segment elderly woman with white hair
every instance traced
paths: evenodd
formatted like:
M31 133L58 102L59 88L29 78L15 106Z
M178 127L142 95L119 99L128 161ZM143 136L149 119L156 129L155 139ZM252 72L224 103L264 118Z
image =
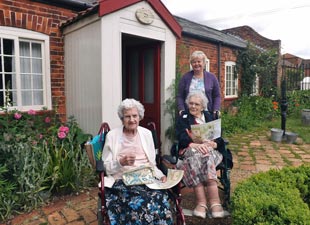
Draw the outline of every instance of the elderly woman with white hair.
M202 92L198 91L189 93L186 99L186 103L188 107L188 110L184 111L179 117L177 122L176 129L177 138L179 142L179 149L182 149L183 156L183 160L177 164L177 168L184 170L183 182L186 186L194 189L196 200L196 206L193 211L193 215L202 218L206 218L207 200L209 201L210 213L214 219L224 217L224 211L221 205L218 189L217 182L216 166L222 161L223 157L219 150L223 149L224 145L224 141L221 137L214 140L203 140L199 142L193 140L191 133L191 125L196 124L201 124L214 120L212 115L209 111L204 110L208 104L208 100ZM207 199L205 192L205 184L207 188Z
M138 125L143 118L145 109L142 104L134 99L124 99L121 103L118 109L118 115L122 122L122 126L111 130L107 135L102 155L102 159L110 182L104 183L110 183L110 187L105 187L105 191L106 203L111 224L119 225L136 224L173 224L172 214L170 210L170 206L166 190L153 190L144 185L125 186L122 175L127 171L145 165L150 165L154 166L155 177L165 183L167 178L156 166L154 144L151 131Z

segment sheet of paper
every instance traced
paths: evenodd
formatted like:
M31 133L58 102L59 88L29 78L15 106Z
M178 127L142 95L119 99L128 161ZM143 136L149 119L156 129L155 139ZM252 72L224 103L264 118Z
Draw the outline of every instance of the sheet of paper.
M154 189L167 189L171 188L176 185L182 180L184 173L184 171L183 170L169 169L168 168L167 181L164 183L158 180L155 180L154 183L148 184L146 184L149 188Z
M201 142L204 140L211 140L221 137L221 119L217 119L207 123L191 125L191 130L192 138L194 142Z

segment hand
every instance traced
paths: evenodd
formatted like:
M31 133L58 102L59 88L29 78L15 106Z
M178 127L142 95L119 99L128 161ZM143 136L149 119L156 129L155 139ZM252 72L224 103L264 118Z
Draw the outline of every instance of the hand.
M208 155L209 154L209 150L211 150L211 146L210 148L209 144L205 143L199 144L201 143L192 143L188 146L198 151L204 155Z
M215 149L217 148L217 143L215 141L211 140L204 140L203 143L207 145L207 146L212 148Z
M136 156L132 154L127 154L129 155L126 155L121 158L120 159L120 164L123 166L130 166L134 165L135 160Z
M160 178L160 180L163 184L164 183L167 181L167 178L168 177L164 176Z

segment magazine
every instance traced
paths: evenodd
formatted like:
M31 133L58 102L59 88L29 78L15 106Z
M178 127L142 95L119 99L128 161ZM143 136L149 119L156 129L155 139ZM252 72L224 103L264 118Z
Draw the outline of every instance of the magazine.
M203 124L199 124L191 125L191 136L194 142L199 143L203 142L205 140L212 140L221 137L221 119L217 119Z
M184 172L183 170L172 169L168 169L167 177L167 181L165 182L164 183L159 180L157 180L155 179L153 183L147 184L145 185L147 186L151 189L168 189L173 187L179 183L182 179L183 178Z

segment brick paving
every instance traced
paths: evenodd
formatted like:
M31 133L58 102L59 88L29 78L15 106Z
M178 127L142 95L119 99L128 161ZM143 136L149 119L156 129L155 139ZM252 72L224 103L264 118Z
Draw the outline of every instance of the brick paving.
M271 169L280 169L287 166L298 166L306 163L310 163L310 144L302 143L302 140L298 139L296 144L288 144L284 142L280 143L270 141L270 134L263 130L262 133L242 135L230 140L229 147L232 150L234 162L234 167L231 173L232 191L239 181L248 177L255 173L267 171ZM9 221L0 225L97 225L96 211L97 209L97 197L98 189L94 187L84 192L74 196L66 196L59 200L54 202L49 205L33 211L27 214L20 215Z

